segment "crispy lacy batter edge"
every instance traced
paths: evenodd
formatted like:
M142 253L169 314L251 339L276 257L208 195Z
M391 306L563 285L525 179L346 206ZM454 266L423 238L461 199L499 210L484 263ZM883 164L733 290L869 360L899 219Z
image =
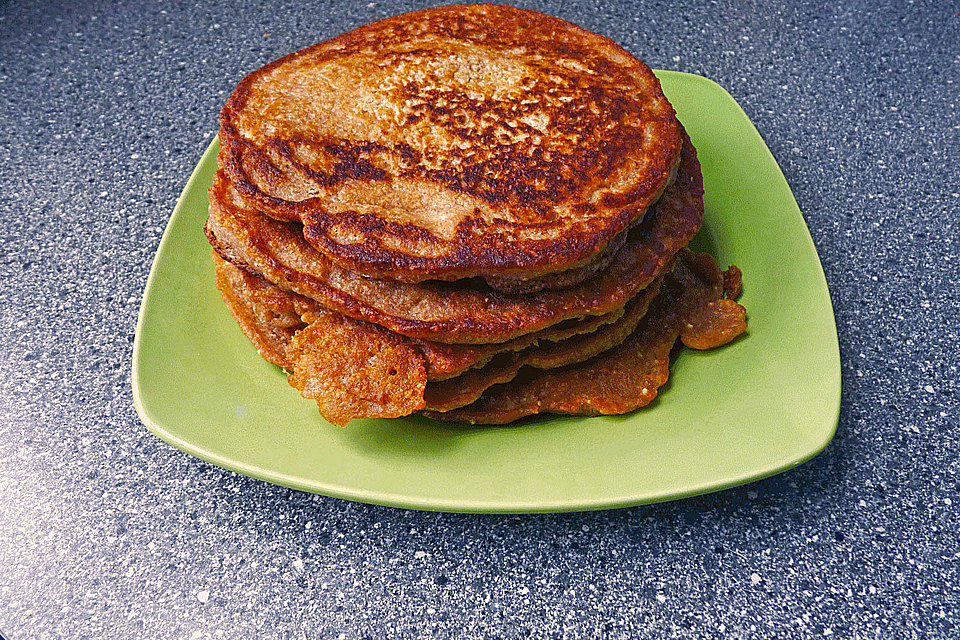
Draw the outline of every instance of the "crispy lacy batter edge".
M426 409L436 411L447 411L468 405L478 399L484 391L494 385L506 383L516 378L522 369L526 367L543 370L548 370L585 361L620 344L632 334L646 313L651 302L658 295L663 277L662 276L629 303L624 315L615 322L596 331L549 345L535 345L522 351L501 354L484 367L465 372L454 378L428 385L425 391Z
M312 245L367 275L401 277L412 272L421 273L426 278L454 279L476 275L509 275L511 270L520 269L531 275L537 267L544 273L584 262L602 250L606 243L646 209L664 187L671 166L675 164L680 146L678 121L651 69L608 38L594 34L568 22L536 12L498 5L453 5L412 12L375 22L281 58L252 73L242 80L223 107L220 118L220 139L225 151L222 166L236 183L264 206L276 210L279 218L304 220L305 213L295 205L266 194L249 179L235 154L243 146L236 123L257 79L284 65L306 56L342 56L353 47L369 46L370 39L378 32L451 16L450 28L464 21L464 16L487 13L502 35L508 24L526 22L517 43L523 44L539 38L539 45L557 50L560 54L589 46L595 59L606 56L632 66L634 81L651 92L653 103L663 103L665 115L652 121L651 126L658 127L658 147L647 151L652 154L650 176L628 193L610 197L610 204L621 208L620 212L594 231L592 243L583 240L583 229L575 229L553 241L543 241L533 245L522 243L518 250L509 240L493 233L457 234L458 241L445 255L432 258L415 258L365 246L335 243L315 226L309 234ZM421 236L424 230L418 227L407 230L400 226L396 231L402 238L407 234Z
M286 351L292 370L287 381L305 397L316 400L321 415L332 423L343 426L355 418L389 418L406 416L424 407L424 389L426 385L426 371L421 354L402 337L374 325L360 322L332 312L306 314L307 326L293 335Z
M423 357L406 339L375 325L358 321L302 303L290 295L277 290L274 309L264 305L273 292L257 289L249 276L214 254L216 284L228 308L245 334L263 358L288 372L287 381L305 397L316 401L321 415L332 423L343 426L354 418L393 417L405 416L425 407L423 398L427 371Z
M429 382L434 382L453 378L470 370L483 367L500 354L521 351L537 344L557 343L579 335L591 333L616 322L623 316L625 309L621 308L604 315L570 320L537 332L516 338L506 342L474 345L437 343L409 338L424 357ZM257 315L264 315L268 310L276 314L295 314L298 319L305 313L322 311L323 307L311 299L281 289L261 277L227 261L214 251L213 253L219 286L225 299L238 299L238 292L242 292L240 303L247 308L257 308ZM275 357L269 361L283 366ZM265 331L271 331L274 327L264 326ZM229 286L232 290L224 291L223 286Z
M527 370L523 378L488 390L473 404L447 412L421 411L424 415L442 421L472 424L506 424L525 417L542 413L592 415L622 414L647 405L655 399L659 389L669 378L669 355L678 338L686 345L699 349L714 348L728 343L746 330L746 310L725 295L724 280L712 257L684 250L657 298L633 335L621 345L587 362L559 369L539 372Z
M260 273L272 283L321 302L324 306L354 318L374 322L406 336L437 342L481 344L506 341L572 318L604 314L621 307L651 282L698 230L703 216L702 177L696 152L684 133L684 147L676 180L631 235L608 268L578 286L560 291L546 291L518 298L492 292L481 292L446 283L409 284L369 279L340 268L310 246L285 223L274 221L252 212L231 211L219 199L217 175L210 191L210 216L204 228L212 245L228 260Z
M525 349L516 353L505 352L500 360L443 382L426 383L427 361L418 343L375 325L350 319L289 294L238 268L214 254L217 285L242 329L266 359L292 372L287 380L305 396L316 400L323 416L340 425L355 417L399 417L418 409L461 406L473 401L489 386L512 379L524 365L549 368L584 360L621 342L631 333L658 291L661 278L634 300L622 317L592 333L581 334L574 331L566 339L534 341ZM273 326L277 318L283 319L280 327Z

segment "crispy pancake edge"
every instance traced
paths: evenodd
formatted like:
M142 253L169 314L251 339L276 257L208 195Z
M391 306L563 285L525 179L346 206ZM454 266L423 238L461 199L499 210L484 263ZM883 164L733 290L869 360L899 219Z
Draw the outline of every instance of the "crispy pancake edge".
M624 314L624 309L618 309L605 315L588 317L581 320L575 319L502 343L493 343L478 345L437 343L412 338L408 338L423 355L429 381L433 382L452 378L472 369L482 367L499 354L520 351L536 344L559 343L572 337L593 332L618 321ZM319 313L326 310L315 301L277 287L254 272L247 271L222 258L213 251L217 285L229 306L239 304L243 306L242 314L256 316L252 321L264 322L260 317L271 313L275 315L294 315L301 326L305 323L299 318L308 313ZM283 361L264 357L280 366L286 366ZM273 328L265 325L266 330Z
M524 377L489 389L473 404L447 412L421 411L424 415L442 421L481 425L507 424L525 417L542 413L588 415L609 415L626 413L647 405L655 399L659 389L669 379L669 355L678 338L688 346L700 349L715 348L728 343L746 331L746 310L732 299L724 298L723 277L711 256L683 250L658 296L632 336L622 344L587 362L547 371L526 370Z

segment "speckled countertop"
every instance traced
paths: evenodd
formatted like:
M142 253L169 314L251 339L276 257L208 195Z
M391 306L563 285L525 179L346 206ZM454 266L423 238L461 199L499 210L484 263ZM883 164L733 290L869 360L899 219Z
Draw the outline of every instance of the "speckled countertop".
M74 3L66 7L14 1L0 5L0 567L0 628L9 640L146 638L623 637L956 637L960 632L960 346L960 15L952 3L730 3L599 3L568 1L532 5L614 38L653 66L705 74L729 89L764 135L794 190L822 258L836 311L843 364L843 403L837 437L822 455L797 469L756 484L679 502L608 512L520 517L420 513L356 504L280 488L213 467L166 445L143 429L131 404L130 351L140 296L160 235L186 178L215 131L218 108L239 78L272 58L376 18L415 7L402 2L207 4Z

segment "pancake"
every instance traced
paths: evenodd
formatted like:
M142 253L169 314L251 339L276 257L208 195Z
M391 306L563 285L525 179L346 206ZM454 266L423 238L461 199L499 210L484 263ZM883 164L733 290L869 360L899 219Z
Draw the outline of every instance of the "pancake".
M724 288L724 280L712 257L684 250L666 279L660 293L635 331L624 343L587 362L548 371L525 369L522 377L487 390L475 403L448 412L424 411L425 415L439 420L472 424L506 424L528 416L543 413L589 415L623 414L647 405L656 398L659 388L668 381L670 353L678 338L686 345L698 349L714 348L730 342L746 330L745 309L727 296L738 291Z
M398 417L421 409L437 419L459 421L515 420L512 413L541 405L543 411L567 411L555 399L580 402L579 411L605 413L602 407L650 401L666 378L658 373L677 336L694 348L711 348L730 341L745 329L743 307L723 297L724 281L711 257L684 250L669 274L662 290L659 281L633 301L621 319L592 333L580 334L558 342L545 341L518 352L506 352L486 365L442 382L427 382L426 358L418 343L373 324L354 320L317 307L267 284L267 294L249 286L250 275L215 257L218 286L236 320L264 358L291 372L287 380L305 396L316 400L321 414L333 423L344 424L353 418ZM611 381L597 387L588 398L588 391L569 392L592 382L596 363L602 361L606 375L626 372L628 365L638 367L624 379L646 382L627 392L618 387L615 395L610 389ZM599 356L584 369L572 365ZM547 372L537 374L530 371L556 369L554 378ZM619 349L627 351L627 356L615 356Z
M481 368L472 369L450 379L428 385L425 391L426 408L431 410L446 411L470 404L481 396L484 391L492 386L512 381L524 367L539 369L551 369L584 361L622 343L635 329L647 311L650 303L659 293L662 275L629 303L623 316L615 322L595 331L550 344L535 344L522 351L502 354Z
M229 181L267 217L302 223L306 242L342 267L366 276L411 282L481 277L504 283L587 266L654 203L666 187L680 154L681 126L651 69L610 40L555 17L498 4L440 6L381 20L291 54L245 77L220 111L220 166Z
M437 342L479 344L505 341L575 318L609 313L622 307L640 291L649 285L698 230L703 216L703 181L695 150L685 135L675 181L665 190L656 205L632 231L607 268L586 281L568 289L543 291L524 296L510 296L482 286L466 286L462 283L429 282L414 284L365 277L333 262L306 242L299 224L274 220L249 207L249 202L218 171L210 191L210 214L204 231L219 254L235 264L259 273L272 283L315 300L327 308L353 318L379 324L402 335Z
M252 277L222 260L214 252L215 272L215 283L225 303L246 336L265 360L280 367L288 366L286 348L296 332L306 326L301 317L301 310L296 297L274 287L269 288L249 286Z
M337 313L324 311L305 315L307 326L295 334L286 349L289 371L288 382L300 391L304 397L316 400L321 415L336 424L344 425L354 418L385 418L406 416L425 406L424 395L426 372L422 357L408 340L377 325L352 319Z
M321 415L336 424L344 425L353 418L401 417L425 407L423 397L426 380L424 359L408 340L379 326L322 310L316 304L271 286L258 287L256 280L214 255L216 284L229 310L262 357L266 360L290 372L287 381L305 397L316 400Z
M489 386L509 380L524 366L550 368L585 360L617 344L631 333L660 287L660 278L629 304L626 313L606 323L588 322L562 329L550 329L540 335L527 338L524 349L518 340L500 346L501 357L493 358L495 345L484 345L482 354L469 345L436 345L403 337L371 323L349 319L324 309L311 300L284 291L251 274L246 273L214 254L217 287L246 335L265 359L291 372L290 383L318 401L322 414L333 422L345 422L354 417L391 417L390 413L420 409L450 409L473 402ZM460 375L422 385L430 376L428 372L452 362L459 364ZM406 382L399 402L391 391L399 373ZM459 349L464 351L458 359L444 353ZM474 368L467 368L472 356Z
M624 309L619 309L604 315L572 320L505 342L476 345L436 343L417 339L410 339L425 357L428 380L435 381L449 379L470 369L484 366L498 354L519 351L536 344L562 341L574 336L590 333L619 320L624 314ZM254 315L253 321L272 329L301 328L305 325L301 319L305 313L322 311L323 307L313 300L282 290L256 274L245 271L224 260L214 252L214 257L217 285L231 309L237 303L247 308L242 313ZM265 358L280 366L285 366L275 357L269 357L261 352ZM283 318L278 327L272 326L275 318Z

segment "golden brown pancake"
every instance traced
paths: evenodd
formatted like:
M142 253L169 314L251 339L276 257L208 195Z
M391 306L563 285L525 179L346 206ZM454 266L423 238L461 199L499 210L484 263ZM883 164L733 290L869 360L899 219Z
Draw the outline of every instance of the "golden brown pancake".
M525 340L525 347L516 340L499 346L501 357L495 358L497 345L446 345L405 338L371 323L343 318L308 299L284 291L251 274L245 272L214 254L216 283L234 317L265 359L292 372L291 383L317 399L322 413L333 422L345 422L354 417L393 417L386 414L407 409L407 413L423 408L446 410L471 403L488 387L512 379L523 366L550 368L583 361L621 342L635 327L659 289L661 277L634 299L621 316L602 323L590 321L562 329L549 329ZM424 387L422 380L430 380L430 372L447 366L455 362L460 374L452 377L447 369L445 381L432 381ZM399 380L407 384L403 394L392 393L382 385L388 381L391 390Z
M529 278L586 266L653 204L668 184L681 148L680 126L651 69L610 40L552 16L502 5L479 4L436 7L381 20L291 54L252 73L241 81L220 113L221 166L229 181L266 216L303 223L306 241L344 268L369 276L410 282L486 277L503 281Z
M438 420L476 424L505 424L527 416L543 413L588 415L605 415L626 413L649 404L669 377L669 355L678 338L686 345L699 349L718 347L736 338L746 330L745 309L731 299L720 297L733 291L725 290L723 279L713 259L705 254L696 254L684 249L649 311L632 335L620 345L584 363L545 371L526 369L522 376L506 384L490 388L473 404L446 412L426 411L422 413Z
M474 368L450 379L429 384L425 390L426 409L447 411L472 403L489 387L513 380L524 367L539 369L551 369L584 361L622 343L635 329L647 311L650 303L659 293L662 275L628 304L623 316L616 321L595 331L553 343L535 344L521 351L504 353L480 368Z
M416 339L410 339L424 356L429 381L447 380L470 369L482 367L499 354L520 351L532 345L559 342L574 336L591 333L619 320L624 314L625 309L619 309L604 315L570 320L540 331L522 336L506 342L475 345L438 343ZM256 274L244 271L213 253L218 287L230 306L241 303L246 309L241 313L253 316L248 322L255 322L272 330L281 330L293 327L297 330L303 326L302 315L311 312L317 313L324 310L322 306L310 299L278 288ZM271 362L283 366L275 357L263 356ZM283 318L279 326L274 326L274 318Z
M290 374L287 379L304 397L316 400L321 414L333 423L343 425L353 418L386 417L401 417L425 406L424 395L426 372L422 356L407 339L371 323L355 320L334 312L325 312L306 314L307 326L295 334L286 349Z
M215 273L215 283L225 303L247 337L265 360L281 367L287 367L286 347L296 332L306 326L300 315L314 306L299 303L299 298L270 285L265 287L252 276L244 273L214 253Z
M288 382L308 398L316 400L321 414L331 422L342 425L355 418L404 416L425 407L423 397L426 380L425 360L409 340L374 324L356 320L322 309L314 302L276 288L240 270L214 254L216 284L232 315L264 359L290 372Z
M506 352L485 365L441 382L428 382L423 345L373 324L343 317L269 285L251 286L250 275L216 257L217 284L240 326L265 358L291 372L288 381L306 397L317 400L321 414L333 423L344 424L353 418L398 417L420 409L442 420L483 422L516 419L512 413L539 405L541 411L607 413L604 409L651 401L665 379L665 360L678 335L689 347L710 348L727 343L745 330L744 309L731 299L722 299L724 283L711 257L683 250L662 291L658 283L632 301L623 317L595 332L576 335L562 341L537 343L517 353ZM607 376L622 375L622 381L596 383L596 364L602 359ZM574 405L557 403L561 395L581 409L568 411ZM596 356L588 365L575 365ZM638 385L626 391L631 381Z
M415 284L367 278L333 262L306 242L297 223L281 222L263 215L249 207L249 200L239 194L219 171L210 190L210 213L205 230L216 251L231 262L260 273L272 283L320 302L324 307L357 319L377 323L405 336L438 342L479 344L504 341L546 328L569 319L608 313L624 306L629 299L648 286L698 230L703 216L703 182L694 147L685 136L676 178L640 225L631 230L624 245L607 268L581 284L562 290L551 290L513 297L482 286L466 286L462 283L428 282Z

